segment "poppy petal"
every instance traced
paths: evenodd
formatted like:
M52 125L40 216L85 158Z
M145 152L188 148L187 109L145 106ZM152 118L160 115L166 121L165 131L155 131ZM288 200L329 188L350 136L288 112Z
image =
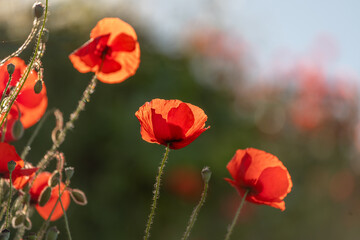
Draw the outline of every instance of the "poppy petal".
M125 33L120 33L122 34L118 34L112 42L110 46L113 51L120 51L131 52L135 50L137 41L131 36Z
M194 123L194 116L191 110L186 103L181 103L178 107L174 108L171 109L168 113L167 119L167 123L173 125L177 126L181 128L184 136L188 131L193 125Z

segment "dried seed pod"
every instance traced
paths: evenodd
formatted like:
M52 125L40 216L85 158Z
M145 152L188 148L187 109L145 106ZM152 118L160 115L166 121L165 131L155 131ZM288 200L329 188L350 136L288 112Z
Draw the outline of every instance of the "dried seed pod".
M70 180L72 177L74 173L74 168L72 167L69 167L65 168L65 171L66 181L70 181Z
M45 8L44 4L43 4L39 2L35 2L33 6L33 12L35 17L37 18L41 18L43 16Z
M14 73L15 69L15 65L11 63L10 62L7 66L7 73L8 71L9 75L12 75Z
M48 181L48 185L52 188L59 184L60 180L60 174L58 170L55 170L50 177Z
M207 166L203 168L201 172L202 176L204 182L208 183L211 177L212 173L209 167L208 168Z
M23 224L25 220L26 216L23 212L20 211L15 214L15 215L12 219L11 224L12 222L12 227L16 229L16 228L20 228Z
M37 80L34 86L34 91L37 95L38 94L42 91L43 85L42 81L40 79L38 80Z

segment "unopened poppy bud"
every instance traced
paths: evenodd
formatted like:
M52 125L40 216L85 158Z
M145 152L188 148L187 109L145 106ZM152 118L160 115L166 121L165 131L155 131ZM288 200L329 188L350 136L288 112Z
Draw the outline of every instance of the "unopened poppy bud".
M204 182L208 183L211 177L212 173L210 170L211 169L207 166L203 168L201 172L203 180L204 180Z
M38 80L37 81L34 86L34 91L37 95L38 94L42 91L43 85L41 80L40 79Z
M59 231L56 227L57 226L54 226L50 228L49 229L47 232L46 236L46 240L57 240L58 236L60 232Z
M37 238L36 233L32 232L30 233L26 236L25 235L24 240L36 240L36 236Z
M11 222L12 223L12 227L15 228L20 228L23 224L25 220L26 216L26 215L21 212L19 213L17 213L13 218Z
M76 204L81 205L85 205L87 204L87 200L86 196L84 192L78 189L72 189L72 191L70 193L73 200Z
M44 27L41 38L42 43L47 43L47 42L49 38L49 30L45 28Z
M23 136L24 132L24 128L22 123L19 118L18 120L15 121L12 128L12 135L14 139L14 140L18 140Z
M59 171L55 170L52 174L48 181L48 185L53 188L54 187L59 184L60 180L60 175Z
M10 173L14 170L16 166L16 162L12 160L8 162L8 169Z
M36 2L35 4L34 2L33 8L34 16L37 18L41 18L43 16L45 7L42 3L38 2Z
M74 173L74 168L72 167L67 167L66 169L65 167L65 172L66 180L69 181L70 181L70 180L72 177Z
M39 198L39 202L38 204L42 207L49 201L51 194L52 190L51 187L46 187L41 193Z
M0 240L8 240L10 237L10 231L8 229L4 229L0 234Z
M12 75L14 73L15 69L15 65L11 63L10 62L7 66L7 71L9 75Z

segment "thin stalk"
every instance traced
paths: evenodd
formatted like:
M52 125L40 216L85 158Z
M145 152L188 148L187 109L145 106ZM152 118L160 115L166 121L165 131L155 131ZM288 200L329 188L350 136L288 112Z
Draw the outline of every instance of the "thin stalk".
M38 124L36 128L32 134L30 138L26 144L21 154L21 159L25 160L26 157L28 153L31 149L31 145L37 135L39 131L50 114L51 114L56 110L55 108L46 112Z
M1 101L0 100L1 104L3 100L4 99L7 91L9 87L10 83L12 79L12 74L9 74L9 79L4 90L2 94Z
M39 50L41 39L47 18L48 12L48 0L46 0L45 7L45 11L42 25L39 32L38 37L37 43L34 52L34 54L24 73L15 87L10 93L9 98L10 103L5 105L6 112L1 114L0 119L1 117L0 128L1 128L10 111L11 108L20 92L24 85L33 67L34 61L38 58Z
M166 148L165 153L160 165L158 174L156 177L156 182L154 186L154 190L153 201L151 207L151 212L150 212L146 226L144 240L146 240L149 238L150 234L151 224L152 226L154 216L155 214L155 210L157 205L157 201L159 197L160 188L161 182L161 177L163 173L163 170L165 166L168 157L169 151L169 144Z
M68 221L67 215L62 203L61 198L59 197L59 201L64 214L64 217L65 225L68 237L69 240L72 240L70 229ZM60 196L60 180L59 182L59 196Z
M243 195L241 202L232 222L232 223L228 229L228 231L226 235L225 240L229 240L230 238L230 236L236 223L240 213L245 201L246 197L249 192L249 190L248 190L244 193L244 197Z
M208 182L205 182L204 184L204 188L201 199L200 200L198 204L194 209L191 216L187 227L183 237L182 240L184 240L188 239L189 236L192 229L197 218L197 216L200 210L204 203L207 196L208 186L209 185Z
M9 171L10 188L9 192L9 196L7 206L5 221L6 222L5 227L6 228L10 227L9 226L9 220L10 210L9 212L10 208L12 195L12 171Z
M36 33L36 31L39 25L40 21L35 17L32 29L31 29L30 33L24 43L13 53L8 56L2 60L0 62L0 66L2 65L8 60L13 57L20 55L22 51L24 51L27 47L34 37Z
M43 237L47 229L50 222L51 217L53 214L57 205L59 202L61 198L61 197L67 188L68 186L68 184L66 184L65 187L61 193L60 193L56 203L55 204L49 216L44 222L40 228L39 232L37 234L36 240L41 240Z

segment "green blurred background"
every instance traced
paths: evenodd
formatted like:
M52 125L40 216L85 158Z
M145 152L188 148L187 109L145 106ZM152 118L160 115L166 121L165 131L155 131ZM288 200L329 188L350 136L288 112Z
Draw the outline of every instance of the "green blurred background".
M204 166L209 166L213 173L207 200L200 213L190 238L196 240L223 239L240 201L238 194L223 178L230 176L225 168L237 149L251 147L261 149L276 155L288 169L292 177L294 187L285 200L287 209L283 212L274 208L246 203L231 239L358 239L360 218L358 104L359 96L357 87L343 75L338 79L327 75L319 65L312 62L298 62L285 71L274 70L272 74L255 78L250 71L254 61L248 45L240 38L212 23L187 31L176 51L170 51L151 35L143 23L141 14L128 10L127 5L136 2L119 2L117 8L91 1L56 1L50 8L48 25L50 36L43 62L49 104L48 109L60 108L66 120L74 109L92 75L78 73L67 58L69 54L89 39L89 32L102 17L119 17L134 26L137 32L141 50L141 64L136 74L121 84L107 85L99 82L95 92L61 148L65 155L68 166L74 166L76 171L71 185L84 191L88 198L88 206L78 206L72 202L67 212L73 239L142 239L151 201L153 186L157 169L164 151L164 146L147 143L141 139L139 123L134 114L140 106L154 98L177 99L191 103L202 108L208 116L207 125L212 127L184 149L171 151L163 180L159 205L152 229L151 239L181 239L191 212L200 198L202 189L201 170ZM4 57L17 49L31 29L32 19L29 4L24 6L12 4L8 12L18 18L1 17L0 25L0 56ZM51 146L51 132L55 125L54 118L49 118L35 141L27 160L35 165ZM33 127L26 131L22 140L13 143L20 152L33 131ZM63 218L51 224L57 226L61 232L59 239L66 239ZM34 212L32 232L38 229L43 220ZM24 59L29 59L33 49L28 49L20 56ZM1 1L1 7L7 1Z

